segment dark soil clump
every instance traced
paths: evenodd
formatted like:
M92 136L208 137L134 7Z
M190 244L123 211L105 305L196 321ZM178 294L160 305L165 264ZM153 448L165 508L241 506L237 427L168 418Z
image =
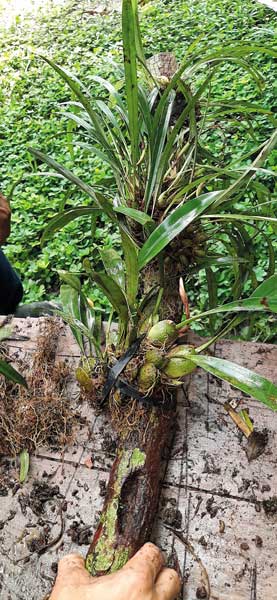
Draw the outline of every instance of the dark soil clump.
M213 518L217 515L218 509L219 508L215 505L214 504L214 498L212 497L207 500L206 505L207 512L209 513L211 518Z
M45 504L50 501L54 499L61 499L65 497L60 493L59 485L51 486L43 481L35 480L30 494L19 494L18 499L22 513L26 516L27 512L27 508L30 508L35 515L39 517L44 514L45 510Z
M163 519L166 525L175 529L181 529L182 523L182 515L181 513L178 509L169 507L164 510L163 517Z
M91 526L86 526L74 520L70 527L67 531L68 536L72 539L73 542L80 546L83 545L89 545L90 542L92 537L92 531Z
M29 497L29 505L33 512L38 516L44 513L45 508L45 504L49 501L55 498L63 498L58 485L51 486L45 482L34 481L32 490Z
M266 429L260 432L254 431L249 438L247 443L246 452L249 462L256 459L263 454L268 443L268 433Z
M205 587L203 586L199 587L198 587L196 591L196 598L200 600L203 600L208 598L208 595Z
M44 531L41 531L38 536L30 536L30 539L27 539L26 543L28 548L31 553L36 553L40 554L41 550L47 545L49 537L48 533Z
M277 496L273 496L272 498L264 500L262 502L264 510L267 516L277 516Z

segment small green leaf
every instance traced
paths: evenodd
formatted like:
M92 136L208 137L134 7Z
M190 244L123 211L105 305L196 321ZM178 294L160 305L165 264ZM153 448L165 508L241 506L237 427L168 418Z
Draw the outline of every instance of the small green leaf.
M249 429L251 433L252 432L254 431L254 427L253 422L252 422L246 409L244 409L239 412L239 415L243 420Z
M122 206L117 206L113 208L115 212L122 214L126 216L143 225L145 225L148 223L154 223L153 219L146 213L142 211L128 207Z
M118 252L110 248L102 248L99 252L107 274L111 276L118 284L121 288L125 289L125 278L124 265L121 257Z
M82 291L81 290L81 284L80 280L77 276L72 273L62 270L58 270L58 274L63 283L67 284L78 292Z
M78 321L82 320L80 308L80 292L75 287L68 284L62 284L60 290L60 298L62 306L64 312L72 316L73 319L77 319ZM84 346L81 331L76 327L71 326L71 330L82 352L84 352Z
M28 387L26 381L11 365L0 359L0 374L4 375L6 378L25 387L26 388Z
M277 386L267 379L258 374L232 362L211 356L191 355L190 358L195 364L217 377L229 383L236 388L252 396L273 410L277 412Z
M99 272L91 271L90 274L91 277L97 284L102 290L125 325L127 324L129 311L127 301L124 292L112 277L108 276L105 272Z
M29 453L25 448L20 454L19 458L20 462L20 474L19 479L20 483L24 483L27 477L29 471L30 461Z
M149 237L139 252L139 268L141 269L154 258L177 236L192 222L198 218L215 200L221 192L216 191L204 194L196 198L190 200L184 204L176 208L153 232Z

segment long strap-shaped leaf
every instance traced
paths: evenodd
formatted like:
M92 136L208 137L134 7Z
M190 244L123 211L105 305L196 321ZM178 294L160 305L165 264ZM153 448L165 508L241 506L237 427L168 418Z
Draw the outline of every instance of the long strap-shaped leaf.
M126 94L128 110L129 126L131 145L131 151L133 168L135 173L138 154L138 142L139 138L138 121L138 92L137 69L136 35L136 23L135 4L134 0L123 0L122 5L122 27L123 45L124 59L125 81Z
M63 283L60 288L60 297L62 305L63 311L67 314L74 319L81 321L80 298L80 292L74 287L66 282L65 284ZM78 327L72 325L71 330L83 354L85 351L82 334ZM61 278L66 281L66 277ZM71 274L68 274L70 278Z
M47 155L33 148L28 148L31 154L41 161L44 162L65 178L91 197L95 201L96 205L107 213L112 220L115 220L112 214L112 207L103 196L99 193L94 191L92 187L84 182L77 176L69 170Z
M69 209L57 214L53 217L45 228L41 240L42 246L46 240L50 238L53 234L61 229L66 225L72 221L78 218L85 216L93 216L101 214L98 208L86 207L78 207L73 209Z
M97 138L99 142L103 145L108 152L110 151L110 147L105 135L105 132L100 121L99 116L92 107L90 101L87 96L83 93L82 88L83 86L76 76L69 72L68 70L61 67L48 58L43 56L40 57L51 66L61 77L68 85L73 92L77 97L82 105L89 116L92 122L97 133Z
M167 142L160 157L159 161L157 165L157 170L155 182L154 197L154 202L155 202L159 194L162 187L163 179L165 173L167 169L174 144L179 133L184 124L185 119L191 112L195 107L198 101L208 86L213 76L215 71L213 70L204 81L201 85L198 90L191 98L187 105L183 110L168 137Z
M204 317L214 314L229 312L245 312L270 311L276 313L277 311L277 276L275 273L256 288L249 298L235 301L195 315L189 319L181 323L178 327L181 328L192 322L203 318Z
M125 287L125 276L124 263L119 253L112 248L103 247L103 248L98 250L101 257L106 272L124 291Z
M137 56L141 63L145 65L146 65L146 61L143 47L142 43L140 27L139 23L138 8L138 0L132 0L133 8L135 23L135 30L136 48Z
M229 383L236 388L252 396L276 412L277 409L277 386L267 379L252 371L234 363L220 358L209 356L191 355L190 358L197 366L201 367L213 375Z
M138 288L139 280L138 257L138 253L137 248L135 243L123 226L121 224L120 231L123 251L126 270L126 293L129 305L131 308L135 304Z
M259 214L248 215L243 213L239 214L233 213L224 213L220 214L208 214L204 217L203 218L207 217L207 219L225 220L229 222L232 221L267 221L270 223L277 223L277 218L268 216L258 215Z
M104 162L108 162L114 171L118 170L119 172L121 169L121 164L118 158L118 150L116 154L113 150L112 146L106 138L105 144L95 130L95 128L86 120L73 113L65 111L67 112L63 112L63 115L68 118L87 131L91 139L97 143L103 150L99 150L103 158ZM93 152L96 153L96 148Z
M144 204L147 212L150 204L152 194L156 184L159 171L161 157L162 155L165 142L168 131L170 119L174 105L175 93L173 90L168 98L168 100L164 107L164 110L161 114L160 120L155 130L153 130L153 139L151 142L151 160L149 163L149 173L148 173L144 199Z
M240 190L242 186L246 184L249 179L255 174L257 168L261 167L264 163L271 151L275 148L277 141L277 130L275 130L257 157L253 162L244 172L230 187L223 191L214 204L214 208L216 208L223 203Z
M114 309L118 314L125 326L127 325L129 313L129 309L125 294L121 288L113 278L108 275L104 272L99 272L91 271L90 276L104 293L112 305Z
M213 203L220 192L214 191L200 196L197 198L190 200L183 205L176 208L154 231L149 237L141 249L139 255L139 268L142 268L158 254L184 229L193 221L197 218Z

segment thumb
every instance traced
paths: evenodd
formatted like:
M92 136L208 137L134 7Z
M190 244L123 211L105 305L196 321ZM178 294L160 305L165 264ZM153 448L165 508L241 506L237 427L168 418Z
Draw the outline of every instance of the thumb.
M69 554L60 560L58 566L58 572L55 586L53 591L55 592L57 588L68 586L76 586L85 584L90 583L91 577L85 568L85 562L81 555L75 554ZM53 600L54 600L55 596L53 596Z

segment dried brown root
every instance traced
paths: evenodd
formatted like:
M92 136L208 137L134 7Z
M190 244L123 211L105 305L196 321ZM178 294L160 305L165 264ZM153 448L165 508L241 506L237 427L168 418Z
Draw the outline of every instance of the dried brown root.
M109 404L109 412L111 421L113 428L122 441L128 439L129 435L135 431L139 432L141 423L145 416L146 411L142 404L139 404L137 400L130 398L126 401L121 398L120 392L116 390L113 394L110 395Z
M20 361L18 368L24 374L28 384L28 390L7 380L0 375L0 455L15 456L25 448L32 453L42 446L58 449L62 448L73 439L75 418L74 413L66 394L66 386L70 372L70 367L63 362L56 363L55 357L61 322L57 319L49 318L44 323L43 329L39 338L37 349L32 359L31 369L27 358ZM2 347L2 352L7 354L7 350Z

